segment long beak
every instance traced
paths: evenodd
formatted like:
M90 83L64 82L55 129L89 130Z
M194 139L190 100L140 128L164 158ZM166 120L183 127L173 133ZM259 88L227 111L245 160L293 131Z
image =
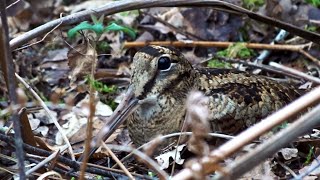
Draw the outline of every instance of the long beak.
M101 140L105 141L105 140L109 138L114 131L124 122L127 118L139 105L139 99L136 98L133 92L133 90L131 86L130 85L124 97L116 109L110 117L109 120L104 126L98 133L96 137L93 140L91 144L91 149L88 155L89 157L97 150L100 145ZM79 160L82 160L81 156Z

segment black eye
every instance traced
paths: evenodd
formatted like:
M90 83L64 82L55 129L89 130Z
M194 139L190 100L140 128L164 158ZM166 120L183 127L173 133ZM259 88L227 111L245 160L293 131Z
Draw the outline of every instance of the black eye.
M158 69L161 70L167 70L169 67L170 69L171 61L169 57L160 57L158 61Z

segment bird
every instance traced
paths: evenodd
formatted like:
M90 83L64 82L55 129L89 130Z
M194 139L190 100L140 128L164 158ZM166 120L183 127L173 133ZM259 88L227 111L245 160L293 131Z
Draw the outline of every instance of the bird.
M287 83L281 83L265 76L252 74L234 69L221 69L215 68L195 67L185 58L183 54L174 48L161 46L149 45L139 50L133 57L131 80L126 93L125 97L114 112L106 126L98 134L96 138L101 139L107 138L115 128L125 121L132 141L136 146L140 146L160 134L164 135L176 132L180 132L186 115L186 100L189 92L195 90L203 92L209 99L207 105L209 111L209 115L208 119L211 131L234 135L246 129L265 117L299 97L302 92L294 86Z

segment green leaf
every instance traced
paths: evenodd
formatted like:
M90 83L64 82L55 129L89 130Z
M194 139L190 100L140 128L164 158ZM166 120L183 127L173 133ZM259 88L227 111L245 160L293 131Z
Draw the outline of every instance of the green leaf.
M306 0L304 1L316 7L320 7L320 0Z
M103 52L107 51L110 47L109 43L105 41L99 41L97 44L97 48L98 50Z
M306 161L304 163L305 165L310 163L311 161L312 156L314 153L314 146L311 146L309 150L309 152L307 156Z
M74 38L78 32L78 31L89 28L93 25L91 25L87 23L89 22L85 21L83 22L82 22L78 25L68 31L67 36L70 38Z
M253 10L257 9L265 3L264 0L243 0L243 6L248 9Z
M221 61L216 59L211 59L210 61L209 59L207 66L210 68L230 68L232 67L230 63Z
M217 56L221 57L236 58L248 58L254 55L254 51L253 50L246 47L245 43L234 43L226 49L221 51L217 52Z
M131 28L127 27L121 26L113 22L114 23L109 24L105 29L105 31L121 31L127 34L132 38L134 39L136 38L136 34Z
M93 79L91 79L88 75L87 78L86 78L90 85L92 85L95 90L99 92L106 93L112 93L116 92L117 88L115 85L113 85L110 87L104 84L103 83Z
M98 23L93 25L89 24L87 21L83 21L85 22L82 22L78 25L68 31L67 36L70 38L74 38L78 32L78 31L83 30L89 30L93 31L97 34L99 35L103 33L104 29L104 27L102 23Z

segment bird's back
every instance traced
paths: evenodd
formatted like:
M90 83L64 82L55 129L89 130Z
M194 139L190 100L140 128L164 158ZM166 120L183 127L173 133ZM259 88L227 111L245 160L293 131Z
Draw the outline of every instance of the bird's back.
M268 115L284 106L299 97L302 93L297 88L289 84L281 83L263 76L255 75L231 69L209 69L203 68L201 69L196 69L199 74L199 90L203 91L210 98L209 107L211 111L209 119L210 119L212 131L217 132L221 132L231 134L236 134L250 126Z

